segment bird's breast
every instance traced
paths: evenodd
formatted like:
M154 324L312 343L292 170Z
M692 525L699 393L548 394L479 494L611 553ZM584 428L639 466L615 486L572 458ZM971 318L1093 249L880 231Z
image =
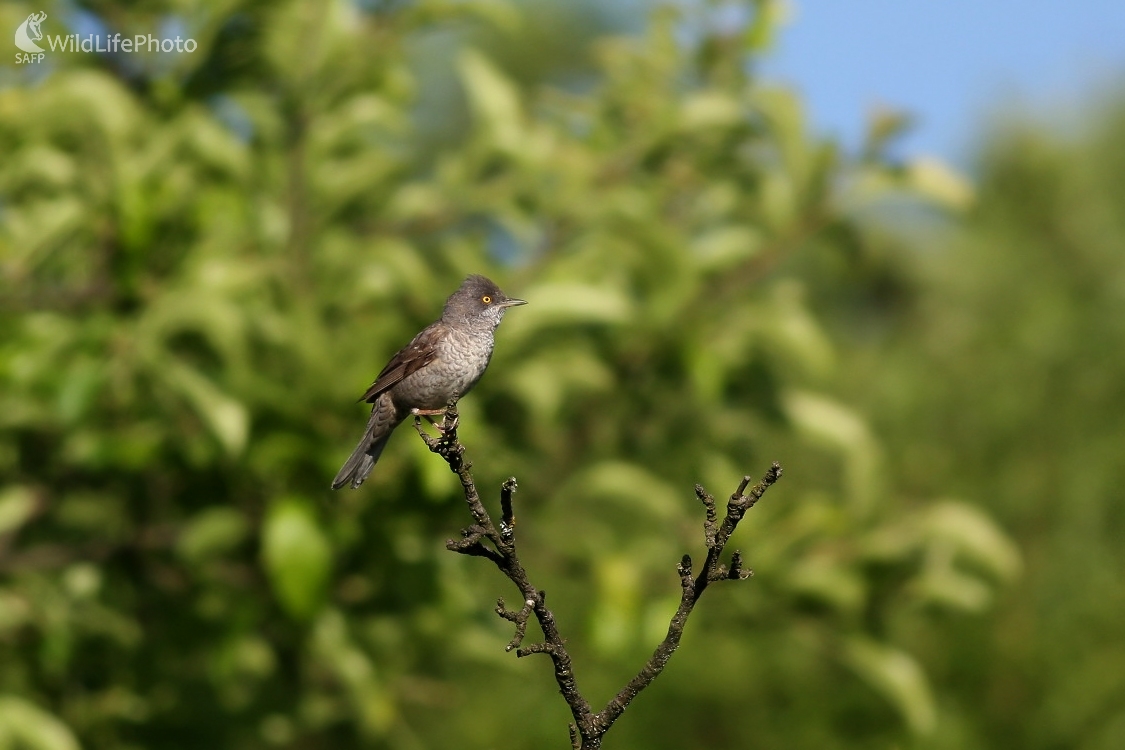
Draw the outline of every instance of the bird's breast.
M432 361L400 382L394 389L396 403L405 408L442 409L451 401L459 399L473 387L483 374L491 357L494 341L490 331L486 333L448 329L435 348L435 355Z

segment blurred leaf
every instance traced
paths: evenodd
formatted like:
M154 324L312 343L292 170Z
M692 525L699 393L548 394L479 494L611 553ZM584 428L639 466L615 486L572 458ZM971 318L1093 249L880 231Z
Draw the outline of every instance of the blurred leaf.
M680 114L680 128L685 131L692 131L707 128L731 126L743 120L744 116L742 105L737 98L713 91L691 95L684 100Z
M839 402L822 395L801 391L792 391L784 397L785 411L796 427L821 443L831 447L841 453L847 453L856 450L873 450L874 443L864 421L853 411Z
M58 395L58 412L63 423L74 424L85 415L93 404L104 382L104 370L102 365L88 360L77 362L72 368Z
M572 479L574 489L589 497L602 499L629 509L633 512L666 519L675 518L681 506L681 496L661 478L644 467L619 461L605 461L591 467Z
M850 636L844 643L843 659L856 674L893 705L914 734L923 735L931 733L936 725L936 706L927 680L921 668L913 658L901 650L877 642L861 636Z
M537 421L544 424L556 419L568 396L577 392L596 391L608 391L613 385L613 376L608 367L589 351L572 349L552 356L533 359L512 368L506 379L511 383L514 393L519 395L526 406L534 412Z
M62 574L62 583L68 594L77 600L86 600L95 598L102 587L103 581L103 575L101 570L91 563L81 562L69 566Z
M481 123L488 131L496 144L502 148L514 152L518 150L524 137L521 126L522 118L517 91L514 87L486 57L476 50L467 49L461 53L458 63L459 69L475 113Z
M702 270L716 270L727 268L756 254L759 250L762 240L760 234L751 228L742 226L722 226L710 230L693 240L691 250Z
M376 737L385 733L395 717L395 706L391 696L381 683L376 673L375 666L367 655L352 642L346 621L339 611L327 608L317 620L312 631L312 653L328 667L345 688L367 733Z
M197 564L209 558L223 555L240 544L249 535L249 525L242 513L232 508L216 507L206 509L195 515L187 524L181 533L176 546L178 554L186 560Z
M763 51L772 47L779 28L788 21L790 10L790 5L782 0L754 0L755 12L753 21L747 28L745 32L746 45L752 50Z
M774 286L770 299L770 304L759 308L757 317L759 338L771 347L771 351L788 363L815 377L824 377L831 373L835 360L832 345L821 325L808 307L805 289L797 282L783 282Z
M613 323L625 320L631 313L630 304L620 290L612 288L573 283L553 283L531 287L522 295L531 303L505 321L504 337L511 345L513 339L519 341L550 326L561 325L578 325L586 323Z
M92 70L77 70L52 82L50 93L54 95L48 101L53 105L73 113L79 111L92 119L110 143L118 142L140 118L136 103L121 83L102 71Z
M917 193L951 210L965 210L973 203L974 195L972 187L966 179L958 174L950 167L941 161L930 158L917 158L907 166L907 178L909 186Z
M323 601L332 563L331 549L328 541L318 524L311 506L304 500L291 497L275 501L268 511L262 527L262 561L278 601L291 616L301 619L308 619L319 609Z
M807 392L792 391L783 395L782 404L795 429L813 442L827 448L843 459L847 494L857 512L862 516L870 512L879 488L878 470L881 456L878 444L872 436L865 422L853 411L833 399Z
M445 198L438 186L429 184L408 183L401 186L396 190L387 210L390 218L406 221L421 220L438 216L444 211L448 210Z
M892 141L908 132L914 122L914 118L908 113L884 106L876 106L868 113L867 130L863 148L863 152L867 158L873 159L881 156Z
M9 592L0 587L0 635L8 637L31 620L33 614L28 602L21 596Z
M963 502L943 499L928 509L924 522L924 532L934 538L953 545L957 551L975 565L979 566L999 581L1008 582L1017 577L1022 566L1019 551L1006 534L986 515L978 508Z
M15 531L30 519L36 511L36 502L34 494L30 488L11 485L0 491L0 535Z
M981 612L993 601L992 589L979 579L959 572L947 566L942 566L936 569L924 571L913 589L922 601L968 612Z
M816 556L799 561L788 570L785 579L785 586L799 596L816 600L842 612L852 614L858 613L864 605L866 598L866 586L860 575L853 569L846 565L823 556Z
M169 360L162 365L164 379L186 396L228 454L234 456L240 455L245 446L249 428L249 416L244 406L218 389L211 381L188 366Z
M594 646L604 653L613 653L636 642L638 622L639 573L635 560L624 556L613 556L600 559L596 570L597 596L595 606L591 613L591 636Z
M784 232L787 226L794 220L798 207L798 192L792 176L788 171L779 168L768 171L763 175L761 185L761 206L764 223L770 229L776 232Z
M71 730L57 718L28 701L16 696L0 695L0 750L79 750L79 744Z
M773 216L778 223L790 213L780 202L789 203L794 197L794 184L803 181L807 167L808 145L805 133L805 118L802 102L794 92L780 87L764 87L754 90L752 100L775 138L784 165L774 165L766 170L765 176L770 182L765 187L767 192L762 199L768 216ZM771 197L769 193L785 192L784 199L779 195Z

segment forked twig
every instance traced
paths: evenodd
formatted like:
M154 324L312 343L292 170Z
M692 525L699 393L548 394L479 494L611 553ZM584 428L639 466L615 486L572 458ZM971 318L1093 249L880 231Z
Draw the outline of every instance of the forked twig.
M497 602L495 613L515 625L515 633L505 650L515 650L518 657L545 653L553 663L556 681L574 719L569 732L575 750L598 750L603 737L635 697L660 674L680 642L689 615L710 583L721 580L744 580L752 575L736 549L731 556L729 567L719 562L725 548L742 517L782 475L782 467L775 461L762 479L747 491L752 478L746 475L729 499L721 522L714 498L697 484L694 492L705 508L704 535L707 552L701 569L695 574L690 556L684 555L677 567L681 585L681 598L664 638L635 677L600 711L594 712L577 687L571 659L553 615L545 603L546 594L532 585L517 553L513 501L517 485L514 476L503 483L501 490L501 523L494 524L475 487L470 464L463 459L465 449L456 436L459 419L455 407L446 410L439 437L428 435L417 418L414 425L430 450L442 457L459 477L474 523L461 531L461 539L447 541L446 548L462 554L489 558L517 587L524 603L519 610L509 610L501 597ZM533 613L545 638L541 642L523 647L528 621Z

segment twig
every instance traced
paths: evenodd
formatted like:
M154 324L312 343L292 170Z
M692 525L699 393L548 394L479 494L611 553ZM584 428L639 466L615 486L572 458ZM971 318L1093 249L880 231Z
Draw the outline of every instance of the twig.
M446 547L453 552L489 558L517 587L524 602L519 610L508 610L502 598L497 601L496 614L515 625L515 633L505 650L515 650L518 657L545 653L552 661L557 683L574 719L569 731L574 750L598 750L603 737L636 696L659 675L678 646L688 618L708 584L721 580L743 580L753 575L744 565L740 551L733 553L728 567L719 563L729 539L745 514L782 475L781 466L775 461L764 477L746 493L752 477L746 476L727 502L725 514L720 524L715 499L697 484L694 491L705 508L704 536L707 552L701 571L694 575L692 559L685 554L677 567L681 585L681 599L666 634L642 669L601 711L595 712L578 689L571 659L553 615L545 603L546 593L534 587L517 555L513 501L517 485L514 476L503 483L501 490L501 522L497 528L481 501L471 473L471 464L463 460L465 448L457 439L458 415L454 406L446 410L439 438L428 435L417 418L414 425L430 450L442 457L459 477L474 523L461 531L461 540L447 540ZM528 646L522 646L530 614L534 614L545 640Z

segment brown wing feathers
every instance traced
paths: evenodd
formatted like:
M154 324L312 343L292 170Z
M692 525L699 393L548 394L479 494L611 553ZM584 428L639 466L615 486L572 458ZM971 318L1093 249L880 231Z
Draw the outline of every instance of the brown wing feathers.
M371 403L380 395L416 371L433 361L436 351L437 324L433 324L424 330L394 356L359 400Z

